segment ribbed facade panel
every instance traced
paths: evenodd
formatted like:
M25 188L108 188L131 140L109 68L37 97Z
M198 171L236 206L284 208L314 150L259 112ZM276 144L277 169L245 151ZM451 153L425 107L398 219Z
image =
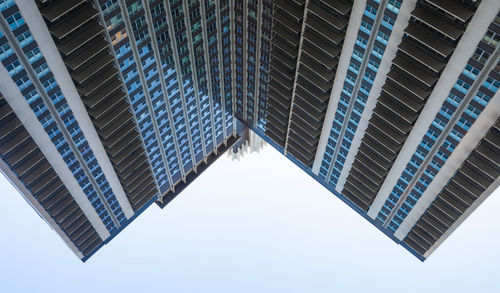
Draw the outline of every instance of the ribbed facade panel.
M155 201L162 209L227 150L249 138L248 127L398 243L423 260L477 207L498 183L499 121L489 130L498 107L500 23L492 18L500 6L493 1L391 0L289 0L203 1L153 0L38 0L28 5L14 0L0 0L0 75L7 77L0 81L10 95L0 99L0 162L25 196L38 205L34 207L84 261ZM28 111L33 127L15 114ZM37 21L22 18L37 13ZM489 16L481 20L476 10ZM35 29L35 24L45 24L42 30ZM49 142L49 149L39 142Z
M425 255L426 253L460 217L464 217L464 213L482 196L488 196L483 193L497 180L500 175L500 168L499 164L500 160L500 122L497 120L495 124L480 142L446 185L420 219L410 231L403 241L407 244L416 252L421 255Z
M40 11L44 18L70 75L73 80L82 100L85 105L103 145L130 202L134 210L138 209L154 196L147 184L153 180L151 171L146 164L142 164L146 159L138 134L125 94L122 90L123 84L114 63L114 57L109 53L110 47L103 34L104 30L99 21L99 12L88 1L52 1L51 4L41 6ZM138 162L131 168L132 162Z
M0 157L18 177L23 184L73 243L79 249L83 256L87 256L102 245L103 241L66 188L22 124L17 116L0 93Z
M399 226L418 201L429 185L464 137L497 92L498 88L494 86L494 82L499 83L498 76L498 65L500 53L495 43L488 40L488 34L500 32L500 27L497 23L493 22L475 49L473 55L469 59L436 116L393 190L377 218L394 232ZM484 52L486 49L488 56L479 60L477 52Z
M475 9L472 5L459 1L453 1L453 7L470 15L463 20L455 18L442 8L434 5L431 1L419 1L411 14L410 22L405 31L405 35L398 49L397 55L394 59L391 70L388 74L386 83L376 105L365 136L362 140L360 151L356 156L342 193L358 205L362 209L367 211L374 199L394 161L399 153L414 124L440 76L443 66L451 56ZM375 164L381 168L381 176L377 177L360 167ZM362 192L354 186L365 185L367 192ZM430 66L431 61L435 66Z

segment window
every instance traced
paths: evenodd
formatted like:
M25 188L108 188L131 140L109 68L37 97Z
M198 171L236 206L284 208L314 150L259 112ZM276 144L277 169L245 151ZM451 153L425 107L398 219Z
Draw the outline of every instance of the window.
M21 91L25 89L27 87L32 84L32 83L27 76L28 75L24 75L16 81L17 86L18 86Z
M171 13L173 18L174 19L180 16L183 12L182 5L179 6L173 10L172 11Z
M142 15L140 17L135 20L135 21L131 23L132 30L135 31L136 31L143 27L146 23L145 17L146 16Z
M46 80L43 84L44 87L47 92L54 88L58 86L54 78L55 77L53 77L49 78L47 81Z
M111 41L113 45L115 45L128 36L124 28L121 29L121 30L114 34L110 36Z
M15 4L14 0L0 0L0 11L3 11Z
M379 31L377 35L377 40L382 43L382 44L387 45L387 41L388 41L390 36L387 34L381 31Z
M41 52L40 52L38 47L35 48L27 53L26 54L30 63L33 63L41 58L42 56Z
M353 58L354 58L360 61L362 61L364 54L359 51L355 49L353 51L353 56L352 54Z
M452 114L453 114L454 111L453 111L447 107L446 106L442 106L442 107L439 112L439 113L445 117L445 118L450 119Z
M384 26L391 30L393 29L393 26L395 22L392 18L386 15L384 15L382 23Z
M441 130L443 130L443 129L446 125L446 123L437 116L436 116L434 121L433 124L435 126Z
M500 82L496 80L491 77L488 77L486 81L483 84L483 86L490 90L494 92L496 92L500 86Z
M357 39L356 44L357 44L363 48L366 49L367 41L366 39L361 36L358 36Z
M107 22L106 20L106 26L107 24L108 31L112 31L114 29L123 22L122 15L120 14L118 14L108 20Z
M346 86L344 86L342 91L348 96L350 97L352 93L352 89ZM342 99L342 94L341 97Z
M463 71L462 73L470 78L474 80L477 76L478 75L480 70L469 64L467 64L467 65Z
M456 107L459 105L462 99L456 95L452 93L450 93L447 98L446 101L448 101L448 102Z
M472 123L469 120L465 119L462 115L457 123L458 127L459 126L466 131L471 127Z
M372 88L368 86L362 83L361 82L360 91L362 92L368 96L371 89Z
M118 0L109 0L107 1L101 5L101 9L104 15L106 15L112 12L115 8L119 6L119 4Z
M174 26L174 31L177 32L183 29L184 27L185 29L185 24L184 19L180 19L180 20L175 22L173 28Z
M463 137L463 134L454 128L451 132L449 136L456 140L456 141L460 142Z
M486 106L489 101L490 101L491 97L487 95L480 91L479 90L474 98L475 101L484 106Z
M129 16L132 16L139 11L142 7L142 5L141 1L137 1L137 2L128 5L127 9Z
M414 157L412 157L411 161L410 159L409 165L413 166L416 170L417 169L420 167L421 163L422 162L420 162ZM409 169L408 166L407 169Z
M376 72L377 72L379 65L379 63L374 61L375 60L369 59L368 63L368 67L369 67Z
M469 88L470 88L470 84L460 79L458 79L458 80L454 86L454 88L465 94L466 94Z
M369 73L370 72L365 72L364 79L366 81L370 83L371 84L373 83L375 76Z
M363 21L362 20L360 29L365 32L365 33L370 34L372 29L372 25L367 23L368 22Z
M376 9L371 6L367 4L365 10L364 14L372 19L375 19L377 13L377 9Z
M374 45L372 52L372 54L379 58L380 59L382 59L382 57L384 53L384 49L381 48L376 45Z
M481 112L479 109L470 104L469 104L466 110L465 111L467 114L475 119L477 119L477 118Z
M165 11L163 4L164 3L159 3L158 5L154 6L151 10L151 14L153 19L157 16L161 14Z
M23 67L17 59L11 63L6 66L6 68L10 75L13 76L24 69Z
M30 32L29 31L25 31L25 32L17 36L16 38L18 41L21 47L22 48L23 48L32 41L33 41L33 38Z
M483 38L483 41L493 46L494 48L497 45L500 39L500 35L494 32L490 29L486 32L486 33Z
M420 144L423 147L427 150L428 150L429 152L432 147L434 143L433 141L427 140L424 136L424 138Z
M352 71L356 74L360 73L359 72L359 68L360 70L359 66L352 62L351 61L349 68Z
M354 85L356 81L356 78L349 75L346 75L346 81L351 84Z
M437 170L441 170L440 169L442 166L443 165L437 162L439 161L437 161L433 158L431 162L430 163L431 166Z
M11 30L15 30L17 28L21 26L25 23L19 11L10 16L6 19L11 29Z
M38 78L40 78L49 72L51 70L48 67L47 63L44 63L42 64L36 68L34 68L35 73L37 74Z
M401 6L401 0L389 0L387 5L387 9L388 8L393 11L393 12L398 13L399 9Z
M475 60L483 64L485 64L486 60L489 58L490 54L482 49L481 48L477 48L475 52L472 57Z
M11 48L8 43L3 44L5 45L0 46L0 61L2 61L12 54L13 52Z
M453 152L456 147L456 146L447 139L446 139L442 146L443 148L449 150L447 151Z

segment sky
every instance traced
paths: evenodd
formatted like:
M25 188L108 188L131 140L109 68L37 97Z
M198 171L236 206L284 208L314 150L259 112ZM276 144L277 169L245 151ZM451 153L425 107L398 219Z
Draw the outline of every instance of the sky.
M85 263L81 262L7 181L0 175L0 196L2 200L0 219L0 292L149 292L161 290L168 292L452 292L500 292L500 197L497 189L425 262L421 262L400 246L395 243L275 150L268 146L258 154L247 154L239 161L233 161L225 155L213 164L163 210L154 205L149 208L123 231Z

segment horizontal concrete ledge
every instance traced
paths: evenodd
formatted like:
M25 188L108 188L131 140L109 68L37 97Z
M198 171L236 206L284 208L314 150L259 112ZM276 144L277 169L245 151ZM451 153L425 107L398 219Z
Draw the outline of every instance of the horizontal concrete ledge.
M222 143L210 153L193 169L186 175L185 180L181 180L171 188L168 192L164 194L161 201L156 201L156 204L162 209L169 203L181 192L188 186L202 173L213 163L225 153L229 149L235 144L239 142L243 138L236 134L229 137L225 143Z

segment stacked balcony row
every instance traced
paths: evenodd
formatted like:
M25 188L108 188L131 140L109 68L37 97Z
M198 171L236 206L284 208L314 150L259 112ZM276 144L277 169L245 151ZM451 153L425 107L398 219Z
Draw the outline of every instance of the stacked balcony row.
M80 251L85 256L89 255L97 248L101 246L103 242L85 215L66 188L43 154L24 127L5 99L0 94L0 157L16 175L33 196Z
M471 206L493 183L500 175L500 120L497 120L495 124L479 143L455 174L439 194L434 201L403 240L407 244L416 252L421 255L425 254L443 235Z
M389 171L419 116L421 111L452 54L475 10L475 6L461 1L447 1L445 6L441 1L419 1L411 14L409 24L406 28L391 69L383 86L375 108L342 192L347 197L363 210L367 211L375 198Z
M284 148L286 139L296 70L305 5L305 0L296 0L290 1L279 0L274 1L270 67L268 97L267 117L266 115L267 124L266 135L279 145Z
M308 167L312 166L320 136L333 83L352 6L350 1L313 1L308 2L302 43L298 63L298 72L295 89L286 148L288 152Z
M99 13L89 2L80 0L67 0L63 1L52 1L48 4L43 5L40 9L58 49L82 100L85 105L97 132L102 142L134 211L138 209L157 194L154 178L148 164L148 160L133 117L129 110L126 94L122 91L123 83L119 77L119 73L112 62L114 58L109 51L109 44L104 37L104 30L99 21Z
M193 169L186 175L185 179L179 182L163 196L161 201L156 201L156 203L159 207L163 209L168 204L198 177L203 172L214 162L218 159L229 150L232 146L245 139L241 137L237 134L232 134L223 142L219 143L219 145L215 148Z

